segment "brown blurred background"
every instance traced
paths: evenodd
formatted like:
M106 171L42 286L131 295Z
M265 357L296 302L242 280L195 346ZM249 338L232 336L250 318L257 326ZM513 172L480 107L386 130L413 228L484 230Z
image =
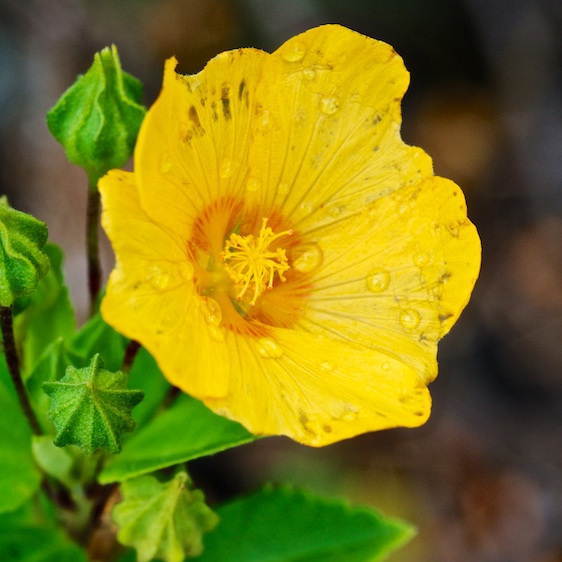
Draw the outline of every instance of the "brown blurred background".
M196 72L217 52L246 45L272 50L293 34L322 23L339 23L392 44L405 60L413 81L404 103L403 139L427 150L434 159L436 173L455 179L466 192L470 216L479 228L484 248L482 273L469 308L440 348L440 376L432 386L434 413L426 426L415 430L393 430L365 436L315 451L281 439L268 439L194 463L191 470L212 501L220 501L269 481L289 481L321 492L380 507L388 514L404 517L418 526L419 536L391 559L398 562L562 562L562 3L558 0L513 0L493 3L486 0L229 0L0 0L0 193L6 193L14 207L32 213L49 224L51 238L66 249L66 274L81 318L86 312L84 229L86 178L81 170L67 163L61 148L48 134L44 115L76 77L90 66L94 52L114 42L118 47L124 68L145 82L145 104L150 105L159 91L164 57L177 55L182 73ZM111 267L111 251L105 246L105 272Z

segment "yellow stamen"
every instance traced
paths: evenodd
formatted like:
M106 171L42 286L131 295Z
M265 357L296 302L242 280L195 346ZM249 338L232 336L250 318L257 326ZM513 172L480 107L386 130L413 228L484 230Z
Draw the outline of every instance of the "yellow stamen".
M233 232L226 242L221 258L225 263L225 268L235 283L240 290L236 298L241 299L252 286L253 294L249 305L255 305L257 298L267 288L272 289L276 272L282 282L286 280L282 274L290 268L284 249L280 248L273 251L268 249L273 242L283 236L293 234L292 230L284 231L278 234L274 234L271 228L267 226L267 218L263 218L262 225L256 240L253 235L242 236Z

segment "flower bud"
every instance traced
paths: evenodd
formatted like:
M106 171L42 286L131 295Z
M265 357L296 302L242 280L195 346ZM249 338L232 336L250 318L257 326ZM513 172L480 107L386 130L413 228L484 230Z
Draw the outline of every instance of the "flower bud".
M38 283L46 274L50 265L47 255L43 252L48 236L47 225L30 215L16 210L10 207L6 197L0 197L0 305L5 307L10 306L17 297L27 295L34 291Z
M63 145L68 159L86 170L91 188L95 189L97 180L109 170L124 165L132 153L140 125L146 110L141 104L142 92L142 84L135 78L122 70L116 46L113 46L95 54L93 64L85 74L78 77L76 81L62 96L54 107L47 113L47 124L54 137Z

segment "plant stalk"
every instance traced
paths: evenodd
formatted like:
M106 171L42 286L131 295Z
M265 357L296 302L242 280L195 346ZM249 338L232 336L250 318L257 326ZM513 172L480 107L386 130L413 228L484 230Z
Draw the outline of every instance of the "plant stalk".
M100 211L100 195L96 185L89 184L88 192L87 209L86 232L88 275L88 285L90 301L90 316L95 312L96 303L101 287L101 270L99 250L99 233Z
M12 307L8 307L0 306L0 321L3 340L4 350L7 366L9 371L23 411L27 419L34 434L39 436L43 433L30 403L21 375L18 356L13 331L13 322Z

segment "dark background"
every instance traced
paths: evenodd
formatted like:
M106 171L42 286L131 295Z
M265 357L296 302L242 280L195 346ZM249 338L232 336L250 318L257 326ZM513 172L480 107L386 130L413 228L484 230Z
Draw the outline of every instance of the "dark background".
M424 428L374 433L319 450L305 448L281 438L270 438L193 464L192 472L213 503L271 481L290 481L330 495L347 497L351 502L371 504L417 524L420 534L408 547L391 557L396 562L562 562L562 3L557 0L376 0L370 1L322 0L0 0L0 193L7 194L12 205L48 222L51 238L63 246L67 255L65 271L81 318L86 314L84 241L86 174L66 161L61 147L48 135L44 115L76 77L90 66L94 52L111 43L118 45L123 67L145 83L145 105L150 105L159 92L164 58L176 54L181 73L199 72L207 60L222 50L249 45L271 51L292 35L321 23L339 23L394 45L412 74L412 84L403 105L405 142L423 147L434 159L435 173L454 179L466 193L470 216L483 238L483 267L473 298L458 324L440 345L440 377L431 385L435 411ZM111 251L105 243L105 273L111 268Z

